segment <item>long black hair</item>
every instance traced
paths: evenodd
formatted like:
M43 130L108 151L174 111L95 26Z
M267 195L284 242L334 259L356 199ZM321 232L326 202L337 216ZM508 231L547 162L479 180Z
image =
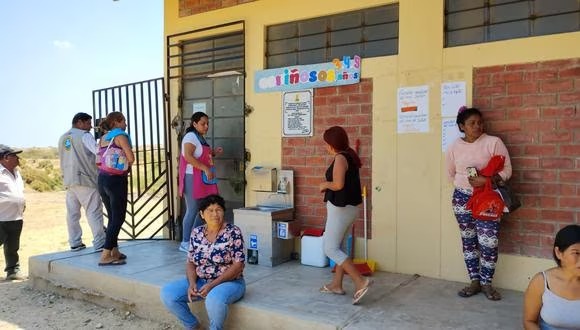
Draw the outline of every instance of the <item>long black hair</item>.
M556 235L554 243L553 255L554 259L559 266L561 266L561 260L556 257L555 248L558 247L558 250L562 253L572 245L580 243L580 225L573 224L565 227L560 230Z
M209 119L208 115L204 112L198 111L193 114L191 118L190 125L187 129L186 128L185 134L192 132L196 135L202 145L206 146L210 146L209 145L203 135L198 132L193 125L194 123L198 123L204 117Z

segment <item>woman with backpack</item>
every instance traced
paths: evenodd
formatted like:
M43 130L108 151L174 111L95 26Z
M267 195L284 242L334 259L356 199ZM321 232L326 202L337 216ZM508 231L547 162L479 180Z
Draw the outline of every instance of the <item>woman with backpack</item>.
M100 139L98 152L99 166L98 187L100 195L108 215L108 223L106 233L106 238L99 262L99 266L113 266L126 264L126 256L118 250L118 236L125 220L127 208L128 186L128 173L135 159L132 149L131 141L129 136L125 131L127 127L125 116L120 112L110 112L100 126L107 133Z

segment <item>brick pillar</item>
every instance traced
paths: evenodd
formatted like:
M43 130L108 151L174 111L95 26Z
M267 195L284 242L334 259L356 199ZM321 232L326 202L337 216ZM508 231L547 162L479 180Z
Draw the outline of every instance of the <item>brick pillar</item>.
M368 217L369 221L368 232L370 238L371 182L372 117L372 96L373 88L372 79L364 79L358 84L335 87L318 88L314 90L314 137L300 137L282 138L282 167L286 169L293 169L295 174L295 215L302 223L302 227L324 228L326 217L326 209L323 200L323 194L318 191L319 183L323 181L326 170L332 161L322 137L324 131L328 128L335 125L344 127L349 135L351 147L355 148L356 140L360 141L359 155L363 164L361 171L361 183L367 186ZM361 206L360 215L355 223L355 231L357 236L363 236L363 215Z

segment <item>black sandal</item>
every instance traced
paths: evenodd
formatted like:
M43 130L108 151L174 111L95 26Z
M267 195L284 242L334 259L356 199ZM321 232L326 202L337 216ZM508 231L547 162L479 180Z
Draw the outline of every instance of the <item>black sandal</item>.
M473 281L470 285L465 287L457 293L460 297L467 298L475 295L481 292L482 290L481 286L478 281Z
M486 298L493 301L497 301L502 299L502 297L500 293L494 288L490 285L483 285L481 289L481 291L485 294Z

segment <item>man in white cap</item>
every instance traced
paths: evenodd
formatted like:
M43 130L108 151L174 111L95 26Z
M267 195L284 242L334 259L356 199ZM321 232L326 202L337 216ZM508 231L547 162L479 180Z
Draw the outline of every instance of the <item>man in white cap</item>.
M5 268L6 276L6 280L21 280L26 278L20 271L19 257L18 252L20 244L20 240L23 224L23 213L25 208L24 189L24 184L17 166L19 166L19 155L22 151L0 144L0 246L3 246L4 253L6 264Z
M86 216L93 235L93 246L96 251L101 251L105 241L105 234L103 226L103 217L102 202L98 191L97 182L98 175L96 163L97 144L94 138L89 131L92 127L92 117L88 114L80 112L73 117L72 126L60 139L58 145L61 171L63 176L63 182L67 190L66 197L68 237L71 251L79 251L87 247L82 240L82 229L80 225L81 205L85 210Z

